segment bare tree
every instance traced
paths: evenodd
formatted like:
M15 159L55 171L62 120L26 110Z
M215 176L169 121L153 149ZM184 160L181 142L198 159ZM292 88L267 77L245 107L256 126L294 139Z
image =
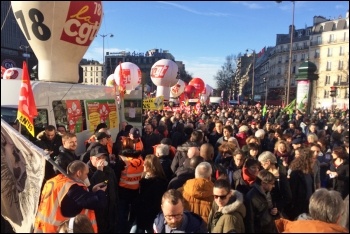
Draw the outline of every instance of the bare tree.
M226 62L221 66L221 70L219 70L214 78L216 80L217 86L217 92L220 93L222 92L220 91L224 91L224 101L229 100L233 98L236 85L236 82L234 78L235 77L234 75L236 71L237 66L236 63L236 56L232 55L230 55L226 57Z

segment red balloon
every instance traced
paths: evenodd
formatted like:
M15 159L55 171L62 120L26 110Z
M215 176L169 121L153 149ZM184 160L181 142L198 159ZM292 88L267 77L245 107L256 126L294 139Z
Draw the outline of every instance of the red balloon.
M189 86L190 85L194 86L197 92L200 93L204 90L205 86L205 84L201 78L194 78L189 82Z
M191 85L187 85L185 88L184 94L185 92L189 98L193 98L196 91L195 87Z

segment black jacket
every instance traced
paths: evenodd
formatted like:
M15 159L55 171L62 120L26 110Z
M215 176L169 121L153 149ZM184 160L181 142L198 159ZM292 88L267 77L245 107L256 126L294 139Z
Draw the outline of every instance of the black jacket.
M117 209L118 211L118 186L117 179L113 170L109 166L105 166L102 171L98 169L92 165L91 160L87 164L89 167L89 172L88 177L90 181L90 191L93 186L97 184L102 182L107 181L106 195L107 201L107 207L99 207L95 209L96 219L98 227L99 233L115 233L117 230L116 226L117 222L118 214Z
M246 215L245 220L245 229L247 233L275 233L277 232L274 221L275 218L270 213L271 208L269 207L266 195L260 188L260 186L254 183L251 190L247 194L245 198Z
M75 152L68 149L65 149L62 145L60 148L60 151L58 155L55 159L56 165L57 163L59 167L60 166L66 173L68 165L72 162L80 159L75 153ZM56 174L60 173L58 169L56 168L54 168Z

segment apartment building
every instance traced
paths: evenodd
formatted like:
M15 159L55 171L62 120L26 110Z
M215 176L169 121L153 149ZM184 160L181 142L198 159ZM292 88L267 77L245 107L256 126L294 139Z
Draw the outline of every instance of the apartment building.
M83 73L83 84L94 85L104 85L103 74L103 65L96 61L92 60L88 61L83 59L80 66L82 67Z

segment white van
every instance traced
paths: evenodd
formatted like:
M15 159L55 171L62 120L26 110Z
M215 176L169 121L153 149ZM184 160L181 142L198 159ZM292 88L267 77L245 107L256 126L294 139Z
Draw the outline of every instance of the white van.
M110 129L114 141L119 131L119 126L120 120L126 120L125 115L120 113L124 113L124 102L119 107L115 96L113 87L78 84L37 81L31 81L31 83L38 114L34 121L35 135L44 129L48 125L64 125L68 131L77 133L78 147L75 154L79 155L85 151L84 141L88 139L93 133L97 125L104 121ZM1 79L1 117L7 122L12 122L16 120L20 89L22 80L9 80ZM125 99L127 106L133 101L141 108L141 94L139 95L126 95ZM128 121L136 126L141 126L141 116L142 109L140 109L136 119L131 119L135 122ZM22 133L26 131L22 127Z

